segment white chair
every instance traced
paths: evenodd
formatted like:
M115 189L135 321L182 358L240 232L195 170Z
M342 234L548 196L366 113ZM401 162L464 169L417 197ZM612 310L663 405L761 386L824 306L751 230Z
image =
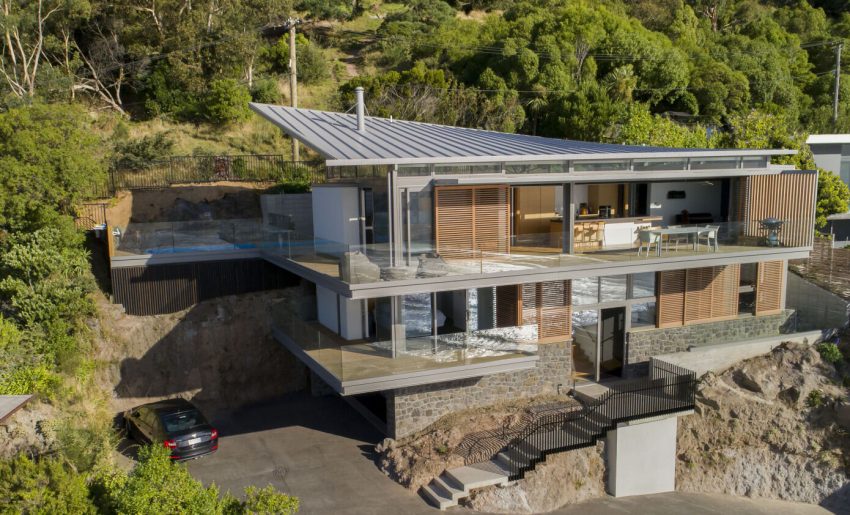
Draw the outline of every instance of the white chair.
M719 249L718 238L719 226L715 226L707 225L704 230L700 231L698 234L698 249L700 244L704 241L711 251L715 251L715 252Z
M640 245L638 249L638 256L641 256L643 250L645 246L647 251L647 257L650 254L653 244L655 245L657 250L660 243L660 235L652 232L648 230L642 230L638 232L638 237Z

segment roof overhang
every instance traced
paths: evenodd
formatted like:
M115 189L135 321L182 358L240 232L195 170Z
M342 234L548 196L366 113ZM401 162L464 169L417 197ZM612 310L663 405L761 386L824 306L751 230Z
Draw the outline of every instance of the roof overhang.
M807 145L826 144L850 144L850 134L813 134L808 137L806 141Z
M766 157L782 155L795 155L797 150L703 150L658 152L650 151L646 152L574 154L516 155L492 155L453 157L418 157L383 159L326 159L326 165L330 167L339 166L400 165L451 164L497 163L550 162L555 161L619 161L635 159L672 159L722 157Z

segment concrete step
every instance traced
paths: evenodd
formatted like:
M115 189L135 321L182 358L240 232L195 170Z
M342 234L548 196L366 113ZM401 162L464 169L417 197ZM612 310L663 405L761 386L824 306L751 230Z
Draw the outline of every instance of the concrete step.
M455 506L459 503L449 495L443 493L439 487L435 487L433 480L431 483L422 487L421 491L430 504L442 510Z
M464 491L463 485L456 484L454 480L445 474L440 475L442 476L436 477L430 483L439 488L441 494L443 494L449 497L454 501L458 501L469 495L469 491Z
M460 467L446 471L445 475L449 477L456 485L461 486L464 492L468 492L472 489L495 485L505 485L509 482L508 478L509 474L508 470L495 460L472 465Z

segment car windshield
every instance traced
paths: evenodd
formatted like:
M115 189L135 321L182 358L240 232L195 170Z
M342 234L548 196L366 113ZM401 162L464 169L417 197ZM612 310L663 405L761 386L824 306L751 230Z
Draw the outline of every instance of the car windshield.
M173 414L164 414L161 418L167 433L172 433L184 431L206 424L206 421L200 413L196 410L192 410Z

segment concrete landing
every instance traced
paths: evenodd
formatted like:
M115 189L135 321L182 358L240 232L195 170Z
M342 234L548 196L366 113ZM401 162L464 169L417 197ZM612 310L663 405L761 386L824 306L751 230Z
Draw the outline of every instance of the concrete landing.
M687 351L653 356L659 360L692 370L699 377L710 371L717 373L722 372L741 361L769 353L776 347L785 342L805 343L811 345L821 341L823 336L821 331L808 331L730 343L690 347Z

